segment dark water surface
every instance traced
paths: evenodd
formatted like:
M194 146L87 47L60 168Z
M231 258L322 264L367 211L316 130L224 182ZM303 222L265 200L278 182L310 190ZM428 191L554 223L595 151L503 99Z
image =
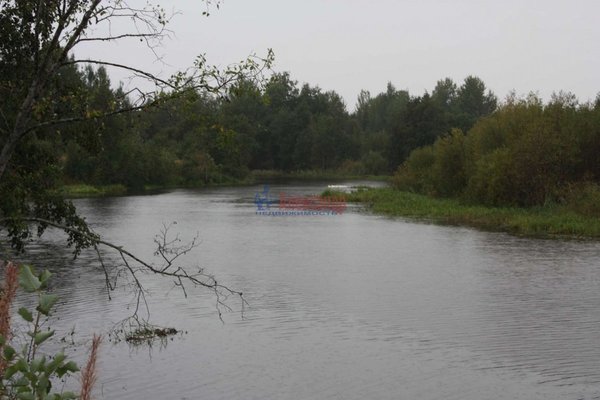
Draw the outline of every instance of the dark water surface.
M186 300L170 281L147 280L153 321L187 331L162 346L132 348L124 342L116 344L105 341L101 353L98 398L114 399L600 399L600 244L527 239L457 227L438 226L370 215L358 207L350 207L344 215L277 217L255 215L254 195L263 188L251 187L176 191L160 195L76 200L77 207L99 233L151 260L154 235L165 222L177 221L176 230L189 239L198 231L202 245L185 259L189 264L204 266L223 282L244 292L250 305L242 319L238 312L224 314L224 325L216 315L213 295L202 290L190 291ZM36 257L58 271L57 290L65 301L58 308L56 324L67 330L75 327L74 343L84 343L90 332L105 332L128 313L131 297L122 289L109 302L103 287L103 278L89 253L73 264L58 244L37 249ZM271 186L272 193L313 194L321 192L327 184ZM85 349L76 346L75 357L84 356ZM240 306L233 298L230 305Z

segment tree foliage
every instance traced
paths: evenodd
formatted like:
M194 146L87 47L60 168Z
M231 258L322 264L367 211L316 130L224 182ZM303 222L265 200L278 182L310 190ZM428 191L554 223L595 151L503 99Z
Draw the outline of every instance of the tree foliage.
M399 187L422 191L427 186L432 193L442 196L460 196L469 200L490 205L533 206L551 203L576 203L587 209L594 209L574 200L579 195L588 199L587 204L591 202L590 198L595 196L600 178L597 154L600 137L600 108L593 104L579 104L572 94L558 93L545 105L538 96L531 95L522 99L511 97L493 114L480 120L464 135L456 130L452 135L439 137L432 146L414 151L397 173L396 180ZM425 151L432 156L426 166L420 160L420 154Z
M263 88L249 80L240 80L230 88L225 98L198 92L190 92L161 106L113 119L110 131L103 134L100 142L101 152L93 147L88 151L70 143L66 147L66 178L71 181L98 184L120 183L132 188L148 185L201 185L242 179L251 170L299 171L304 170L336 170L349 174L385 174L396 168L415 148L431 144L438 138L448 134L463 114L459 107L459 91L451 80L440 81L432 95L413 97L389 83L386 91L372 98L368 92L361 92L355 113L349 113L341 97L333 91L325 92L308 84L299 85L288 73L274 73ZM89 75L103 74L102 70L85 72ZM97 79L89 78L84 83L84 88Z
M77 46L85 42L117 42L130 39L138 39L152 51L165 37L170 16L160 7L150 5L134 6L123 0L74 0L64 1L0 0L0 194L0 224L8 232L14 246L21 250L34 231L24 220L33 217L53 221L71 228L69 242L76 245L75 252L91 244L88 227L71 204L60 196L58 189L64 182L64 171L69 179L99 182L120 181L131 187L138 187L149 181L164 182L173 177L171 154L146 146L138 131L132 128L133 114L189 93L220 93L239 79L254 79L271 64L273 58L270 50L265 59L252 56L238 64L219 69L209 65L203 55L197 58L192 68L165 78L131 65L126 65L102 59L77 59L72 56ZM135 86L126 92L122 88L112 89L107 72L103 67L120 68L151 82L154 88L147 91ZM113 34L110 25L119 20L128 20L131 31ZM37 224L37 234L43 233L46 224ZM106 37L98 34L104 31L109 32Z
M135 190L151 185L199 185L243 179L251 169L272 169L284 171L311 170L341 170L353 173L384 173L393 171L418 147L430 145L456 128L466 132L477 119L494 111L496 100L479 78L469 76L460 87L450 79L440 80L431 95L413 96L389 83L385 91L373 97L366 91L361 92L356 111L350 114L338 93L296 82L288 73L274 73L266 83L257 79L274 60L270 51L265 58L252 56L238 64L219 69L209 65L204 55L198 56L192 68L169 77L162 77L137 67L103 59L77 59L73 50L81 43L139 40L153 52L168 32L169 17L162 8L147 4L138 8L123 0L74 0L59 2L0 0L2 10L0 17L0 192L8 193L0 198L0 221L18 250L36 233L42 234L47 225L41 222L35 226L25 221L46 220L68 228L70 244L75 244L75 252L94 244L93 236L70 202L63 200L59 188L66 183L121 184ZM120 68L154 84L152 89L126 88L110 83L107 68ZM107 26L120 19L134 19L136 29L102 36L99 32L113 32ZM454 193L454 184L447 184L441 193ZM449 153L446 163L455 162L456 153Z

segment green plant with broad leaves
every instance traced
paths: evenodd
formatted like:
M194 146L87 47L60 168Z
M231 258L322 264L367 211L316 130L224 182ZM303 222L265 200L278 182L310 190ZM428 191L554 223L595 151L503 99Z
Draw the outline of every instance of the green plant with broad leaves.
M52 309L58 301L58 295L48 293L48 282L52 274L46 270L38 274L29 266L25 265L20 268L18 282L21 289L38 297L38 304L33 312L25 307L19 309L18 314L28 325L27 340L20 350L16 349L6 338L0 335L0 344L5 365L4 371L0 385L0 399L47 400L75 399L79 396L71 392L53 393L52 388L52 382L69 374L80 370L74 361L68 361L66 355L62 352L50 356L42 353L41 348L46 342L54 336L54 330L42 329L42 322L49 316Z

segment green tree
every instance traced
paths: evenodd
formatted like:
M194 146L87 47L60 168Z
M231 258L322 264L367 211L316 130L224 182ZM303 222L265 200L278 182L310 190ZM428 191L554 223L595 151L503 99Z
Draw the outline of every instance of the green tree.
M77 165L65 168L65 163L82 163L82 159L65 159L81 149L91 156L86 160L92 165L103 163L105 167L94 179L124 181L132 187L138 187L152 179L167 179L175 151L157 151L152 135L142 130L143 125L132 128L130 122L147 110L187 96L222 95L230 85L240 79L260 79L265 68L269 68L274 57L270 50L264 59L252 55L244 61L221 70L207 64L205 56L199 56L191 68L165 79L132 66L98 59L78 59L73 56L81 43L90 42L116 43L133 38L145 43L158 44L165 36L169 17L161 8L147 4L132 9L126 2L118 0L74 0L64 1L0 0L0 194L0 229L8 235L13 246L20 252L35 235L41 236L49 226L60 229L68 235L66 246L73 246L75 255L85 248L90 248L98 254L98 262L105 270L107 291L114 289L101 253L114 250L129 267L118 274L128 274L134 283L134 292L139 304L144 292L136 274L149 273L173 279L180 285L184 283L209 289L217 296L217 304L223 304L223 295L236 293L241 299L241 293L230 290L207 275L188 274L185 268L174 264L173 255L182 252L167 246L172 242L163 231L157 240L157 252L167 264L159 268L95 234L79 215L71 202L63 198L60 190L65 170L73 172ZM122 90L111 90L107 74L100 66L125 70L150 81L154 89L144 92L139 86L127 93ZM98 32L112 32L109 27L115 20L129 20L130 32L98 37ZM164 163L160 173L153 176L149 173L157 164ZM185 251L189 251L196 245L193 241ZM150 147L143 141L150 137ZM170 137L166 133L159 140Z
M427 93L421 97L415 97L411 99L398 124L392 135L391 139L389 160L393 167L400 165L414 149L424 146L433 144L437 137L444 135L448 129L442 109L433 101L431 96Z
M31 236L30 226L24 220L45 219L69 227L70 242L77 244L77 250L91 243L75 232L90 234L85 222L78 217L73 206L56 194L62 171L55 150L62 139L60 128L76 122L89 126L116 116L143 109L189 91L218 92L240 77L256 77L272 60L271 53L263 60L252 57L239 64L221 71L207 64L203 56L199 57L188 73L178 73L165 80L147 71L142 71L134 67L98 59L83 60L70 57L76 47L83 42L116 42L133 37L158 42L164 37L168 17L161 8L148 5L133 10L122 1L76 0L65 2L43 2L31 0L0 0L0 105L4 121L0 128L0 193L11 193L0 198L0 221L11 237L14 245L22 249L23 241ZM108 66L128 70L153 82L158 90L144 93L132 103L128 102L125 93L119 93L115 98L108 87L108 80L103 70L86 69L89 98L81 94L81 84L67 85L61 83L63 76L77 75L76 65ZM94 32L100 32L113 21L122 18L134 19L131 26L138 26L130 32L108 37L98 37ZM41 234L47 224L42 223L37 225ZM89 130L87 134L92 137L97 130ZM84 142L99 142L88 137Z
M497 108L497 99L495 95L487 89L484 83L480 78L473 76L468 76L456 93L456 102L457 106L455 120L453 121L453 127L460 128L463 132L467 132L475 123L480 118L490 114Z
M457 86L451 78L447 78L438 81L432 93L432 98L435 103L439 106L446 111L451 112L454 107L456 106L456 102L458 94Z

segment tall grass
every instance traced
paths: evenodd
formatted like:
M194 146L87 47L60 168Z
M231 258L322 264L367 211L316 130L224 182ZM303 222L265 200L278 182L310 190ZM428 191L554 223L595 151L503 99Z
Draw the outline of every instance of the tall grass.
M542 237L581 238L600 238L600 219L584 215L573 210L567 206L553 205L530 208L492 207L466 204L456 199L446 199L434 198L423 195L386 188L376 189L365 189L350 193L334 193L347 201L362 203L368 206L373 212L384 215L405 217L445 224L462 225L470 226L488 230L509 232L518 235ZM327 191L326 195L335 195L331 191Z
M5 279L0 298L0 335L6 343L11 340L11 306L14 300L18 286L18 268L15 264L8 262L5 269ZM0 355L0 376L3 376L7 366L7 363L4 356Z
M61 190L61 194L67 197L90 197L99 196L118 195L122 195L127 193L127 189L124 185L116 184L110 185L96 186L85 184L72 184L63 186Z
M95 384L97 380L96 365L98 356L98 351L101 341L101 336L94 335L93 339L89 358L87 363L82 372L81 379L81 387L80 400L92 400L92 391Z

